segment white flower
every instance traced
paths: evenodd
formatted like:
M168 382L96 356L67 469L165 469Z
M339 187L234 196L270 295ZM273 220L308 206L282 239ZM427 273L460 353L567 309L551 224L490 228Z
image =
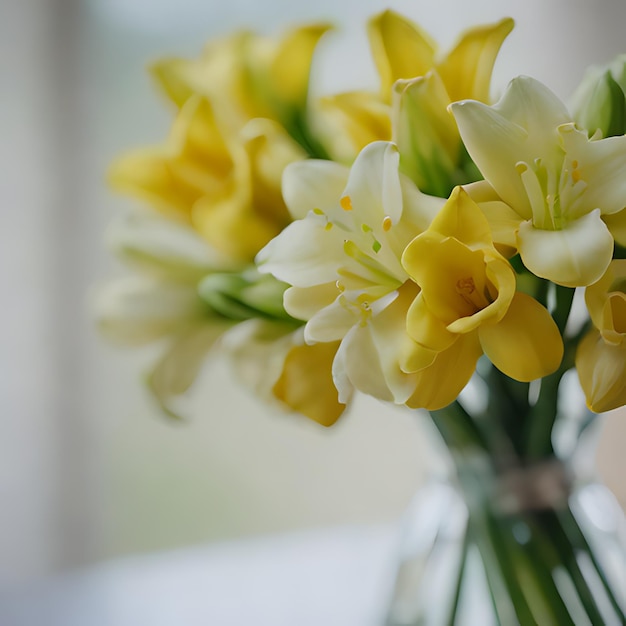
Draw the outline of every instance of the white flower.
M341 341L333 366L333 376L342 398L347 398L354 387L382 399L403 403L411 396L415 383L413 376L402 372L399 364L411 341L405 330L406 311L418 290L400 263L401 256L409 241L426 229L445 200L422 195L410 180L398 172L399 155L396 146L387 142L373 142L360 153L351 169L327 161L304 161L287 166L283 181L283 192L288 207L296 220L262 250L256 259L261 271L270 273L292 286L285 292L284 307L291 316L307 321L304 337L308 343Z
M626 205L626 137L588 138L587 133L576 128L566 108L554 94L538 81L523 76L512 81L501 101L491 107L476 101L455 102L451 107L467 150L485 178L492 193L491 199L484 183L477 183L477 189L467 188L479 203L486 200L485 213L494 226L496 242L517 247L525 265L536 275L565 286L586 286L598 280L609 266L613 252L613 237L603 219L618 214ZM499 232L508 224L510 232Z

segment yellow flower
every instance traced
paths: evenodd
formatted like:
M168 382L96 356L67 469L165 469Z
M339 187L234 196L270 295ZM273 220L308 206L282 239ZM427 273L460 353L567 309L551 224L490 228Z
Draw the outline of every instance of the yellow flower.
M429 35L409 20L390 10L386 10L371 20L368 29L371 49L381 80L381 90L384 98L389 98L393 84L397 79L408 79L425 76L431 71L437 72L443 81L450 101L468 98L488 102L492 69L498 52L505 38L512 30L514 23L512 19L506 18L492 25L481 25L465 31L451 51L442 58L437 58L437 48Z
M429 36L415 24L393 11L387 10L372 18L367 25L371 51L380 77L380 94L362 92L343 94L322 100L322 111L331 122L335 134L329 139L334 159L351 161L355 154L371 141L393 139L397 144L403 159L413 159L404 171L427 193L447 196L452 185L430 182L433 170L444 167L446 179L452 176L459 166L460 140L455 124L445 112L451 101L463 98L473 98L489 102L489 86L494 62L502 43L513 27L513 21L507 18L493 25L478 26L463 33L455 47L445 56L439 58L436 46ZM431 163L440 151L451 154L452 163ZM389 122L384 121L385 116L392 120L393 136ZM415 163L417 157L420 162L419 168ZM446 131L440 133L442 125ZM346 125L342 132L341 123Z
M114 188L139 197L164 214L189 223L214 247L237 260L251 262L260 248L283 229L291 221L279 190L282 171L286 164L304 157L304 153L277 123L267 120L251 120L238 134L224 134L216 120L213 108L207 99L196 95L186 101L175 120L168 142L164 146L135 151L120 158L110 167L109 180Z
M493 223L498 242L518 250L525 265L535 275L568 287L591 285L603 275L613 256L614 238L606 223L618 236L623 237L626 219L626 136L589 139L586 132L576 128L564 104L546 87L534 79L521 77L513 80L500 102L491 108L477 101L456 102L450 106L468 152L487 181L468 188Z
M542 377L556 370L563 356L563 343L557 327L547 310L529 296L516 290L515 272L506 259L494 249L488 222L478 207L461 188L456 188L448 201L426 231L414 239L405 249L402 260L404 268L421 289L407 313L407 330L415 343L403 362L405 371L419 373L423 377L422 384L408 404L433 409L451 403L472 375L478 357L483 353L505 374L517 380L528 381ZM431 394L430 386L440 386L434 406L430 398L421 396L422 389ZM439 381L442 369L449 370L447 380Z
M190 60L175 58L163 60L153 66L152 71L165 92L176 105L181 106L193 95L198 94L208 97L214 104L221 122L232 128L239 129L247 120L257 117L264 117L278 121L292 134L299 132L294 126L300 122L307 103L310 68L315 47L323 34L330 28L328 24L312 24L292 29L279 39L263 37L250 32L239 32L226 38L210 42L198 60Z
M579 345L576 356L576 365L581 385L585 393L589 408L595 412L607 411L626 404L626 259L613 260L603 277L598 282L586 288L585 299L594 328L585 336Z
M463 98L470 98L488 102L491 75L496 56L502 43L513 27L512 19L505 19L496 24L480 26L466 31L449 54L438 60L436 49L430 38L415 25L391 11L386 11L370 22L370 39L373 53L381 78L384 99L392 94L392 115L393 136L401 155L401 169L426 193L447 198L454 186L479 179L480 175L463 150L456 123L446 110L451 102Z

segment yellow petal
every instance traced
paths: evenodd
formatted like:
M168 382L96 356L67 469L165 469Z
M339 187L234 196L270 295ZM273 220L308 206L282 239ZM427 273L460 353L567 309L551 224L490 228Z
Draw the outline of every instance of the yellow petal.
M618 346L606 344L596 329L594 329L583 338L578 347L576 355L576 366L581 386L585 394L588 406L593 411L597 413L611 410L626 405L626 349L624 345Z
M435 45L430 37L415 24L391 10L387 10L372 19L368 24L368 33L373 57L381 79L381 88L384 99L391 98L391 86L398 79L406 79L424 75L434 66Z
M416 374L416 385L415 392L406 403L410 408L424 408L428 410L439 410L454 401L470 379L475 369L476 363L482 352L477 333L471 333L459 336L458 340L448 349L438 354L432 365L422 370Z
M232 176L234 164L231 154L224 141L215 119L212 108L206 99L194 96L184 104L176 118L168 141L164 146L134 151L116 160L109 169L108 180L112 187L122 192L136 196L146 201L155 209L170 216L174 215L189 220L193 205L200 198L206 196L214 198L224 195L233 183Z
M174 104L180 108L196 92L194 88L194 83L196 79L197 69L197 64L186 59L174 58L166 58L155 63L148 69L159 86Z
M325 426L330 426L336 422L343 412L346 406L338 401L338 393L333 382L332 373L332 364L340 342L293 346L286 356L282 373L272 389L274 396L283 402L292 409Z
M423 295L419 294L408 309L406 323L407 332L411 338L427 350L439 352L449 347L456 339L456 335L448 331L446 323L432 313L424 301ZM409 359L402 368L406 371L411 372L423 367L424 360L428 358L426 354L416 348Z
M286 165L303 156L302 152L279 125L268 120L254 120L242 131L243 139L241 158L237 160L236 183L224 189L224 198L203 197L194 204L192 211L192 222L195 228L217 249L237 259L252 261L261 248L288 225L290 217L281 194L281 176Z
M546 309L528 295L518 292L514 296L506 314L498 324L483 324L478 331L482 348L487 356L498 369L513 379L526 382L549 375L557 369L563 357L563 342L556 324Z
M433 220L429 230L439 233L445 237L452 237L472 248L481 247L488 247L492 245L492 237L489 223L479 207L462 187L456 187L452 192L448 200L437 216Z
M403 257L403 264L407 272L422 289L421 295L431 313L447 326L458 319L471 316L490 305L491 288L488 284L485 266L485 254L483 250L472 250L452 237L443 238L437 234L427 231L412 241L405 250Z
M458 43L437 68L444 81L451 101L455 101L463 99L475 99L486 103L489 102L489 90L493 66L501 45L513 28L515 22L510 18L506 18L495 24L476 27L465 32Z
M321 36L332 27L328 24L313 24L297 28L289 32L281 41L270 69L269 75L275 96L279 101L298 107L302 107L306 104L309 80L310 68L315 48Z
M596 282L585 289L585 300L592 322L598 330L604 329L604 310L607 299L609 293L616 290L622 292L626 291L626 259L614 259L610 264L603 276Z
M327 146L334 160L341 162L351 163L359 152L368 144L380 140L387 141L391 140L391 123L389 105L383 102L377 95L367 92L349 92L322 98L318 103L320 120L319 131L324 137L324 145Z

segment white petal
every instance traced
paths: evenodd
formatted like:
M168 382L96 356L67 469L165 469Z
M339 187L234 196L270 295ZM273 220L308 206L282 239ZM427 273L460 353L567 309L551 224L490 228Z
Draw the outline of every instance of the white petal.
M271 273L279 279L291 285L306 287L335 281L337 277L337 269L344 256L343 249L343 238L336 228L327 229L324 217L310 213L305 219L295 221L287 227L258 253L256 260L260 273Z
M148 376L148 384L155 397L164 411L174 417L184 414L185 410L176 406L185 392L187 392L198 376L208 353L222 333L230 327L233 322L223 319L193 324L179 332L171 344Z
M568 287L587 286L599 280L606 270L611 260L613 252L613 238L600 216L600 209L596 210L568 224L566 228L558 231L535 229L529 221L521 223L518 235L518 246L522 260L528 269L538 276Z
M402 193L400 185L398 166L399 162L399 154L395 145L389 142L377 141L366 146L358 155L351 169L348 181L343 195L349 196L354 211L353 215L358 215L359 227L361 222L373 227L381 223L385 216L389 216L394 224L398 222L402 214ZM337 218L341 221L341 214L337 214Z
M128 345L139 345L150 342L179 330L186 322L202 315L202 306L194 286L166 282L132 276L105 285L96 293L93 304L94 314L100 331L111 340Z
M291 163L284 169L282 181L282 191L285 202L293 218L298 219L304 218L310 210L319 209L326 212L337 205L348 180L349 168L329 160L307 160Z
M305 330L305 338L307 342L326 342L339 340L343 339L353 326L359 322L359 318L354 308L343 305L341 299L337 298L334 302L322 309L311 318L306 325Z
M333 367L333 378L341 396L343 390L349 389L346 380L356 389L385 401L393 401L393 396L385 381L385 377L379 357L377 349L370 330L367 326L357 326L352 328L341 343Z
M572 121L565 106L548 88L536 80L526 77L518 77L511 82L502 99L495 105L491 107L475 101L463 101L452 104L450 108L456 119L462 139L470 155L484 176L492 185L500 197L526 219L531 218L530 206L523 186L514 166L521 161L532 165L536 159L541 159L546 167L559 167L562 156L556 127Z
M112 223L107 233L107 242L116 255L123 260L158 276L182 280L194 280L210 271L223 271L237 268L237 264L230 258L225 256L211 246L190 227L184 223L164 218L153 212L141 212L137 211L123 216Z
M292 287L286 290L283 302L285 309L291 316L301 320L309 320L322 309L331 304L338 297L338 290L335 283L326 283L321 285L307 288Z
M573 202L571 210L573 215L577 216L587 213L596 208L600 208L603 215L613 214L626 208L626 136L619 136L596 140L589 140L585 132L579 131L571 125L566 125L560 129L564 148L570 158L576 160L581 178L587 184L586 188L578 200Z

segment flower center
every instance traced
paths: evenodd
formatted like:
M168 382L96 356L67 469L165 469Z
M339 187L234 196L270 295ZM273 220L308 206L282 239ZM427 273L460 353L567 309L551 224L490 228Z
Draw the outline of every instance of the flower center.
M516 169L520 177L531 206L533 227L544 230L562 230L572 218L569 214L569 210L586 189L587 185L583 178L578 161L565 157L563 161L560 174L556 168L546 166L541 158L537 158L531 165L525 162L521 161L516 164Z
M484 294L477 290L474 280L472 276L459 278L455 285L455 292L476 312L485 308L491 303L490 299Z

